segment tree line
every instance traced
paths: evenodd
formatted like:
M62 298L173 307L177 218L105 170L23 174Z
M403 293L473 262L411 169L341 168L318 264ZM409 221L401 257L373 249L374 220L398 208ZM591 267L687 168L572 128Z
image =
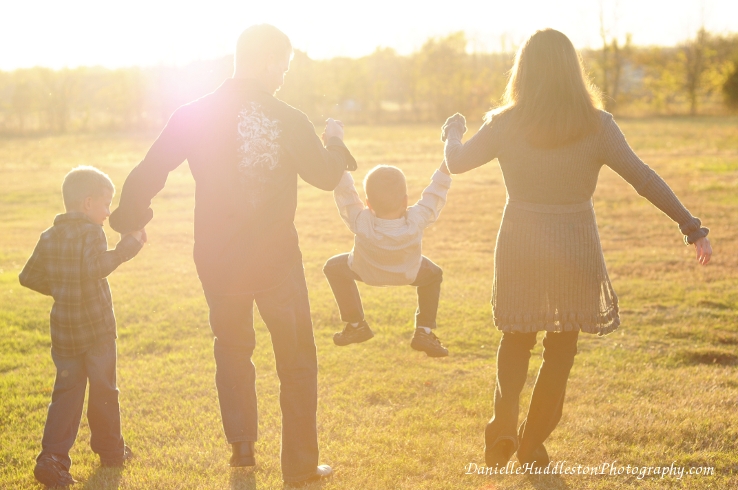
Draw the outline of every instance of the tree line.
M315 122L331 116L353 123L439 122L457 110L476 121L501 98L512 63L514 52L468 52L468 38L462 31L443 37L428 39L418 51L403 56L389 48L380 48L370 55L359 58L310 59L304 52L296 51L284 86L277 97L306 112ZM134 67L114 70L96 67L54 70L39 67L0 73L0 134L110 130L139 130L160 129L176 107L211 92L232 74L232 56L208 61L198 61L182 67ZM632 45L629 36L624 42L602 35L602 45L597 49L582 50L582 56L588 73L603 93L607 111L624 115L681 114L720 114L738 110L738 34L716 34L700 29L693 38L673 47L641 47Z

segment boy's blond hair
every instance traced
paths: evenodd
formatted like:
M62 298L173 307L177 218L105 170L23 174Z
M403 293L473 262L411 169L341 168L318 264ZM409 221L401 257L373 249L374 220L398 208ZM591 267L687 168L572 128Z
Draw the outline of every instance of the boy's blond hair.
M115 188L113 183L107 174L92 166L78 166L70 171L65 177L62 186L62 192L65 208L68 210L78 207L88 197L96 197L102 195L105 190L108 190L114 194Z
M367 199L375 213L382 214L387 214L398 210L404 206L407 193L406 180L403 172L397 167L386 165L379 165L370 170L366 176L363 183L365 192Z

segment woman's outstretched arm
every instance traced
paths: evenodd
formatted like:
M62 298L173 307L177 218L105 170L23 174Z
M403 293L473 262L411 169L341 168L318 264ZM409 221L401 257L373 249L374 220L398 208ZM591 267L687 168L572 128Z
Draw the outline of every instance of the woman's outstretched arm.
M448 118L442 129L442 141L445 141L445 157L449 171L454 174L463 173L478 167L490 161L497 156L497 141L489 123L484 124L477 134L464 144L460 142L466 130L465 117L458 113Z
M620 129L610 116L603 124L603 162L610 167L632 185L639 194L647 199L678 224L686 243L695 245L698 261L702 264L709 262L712 251L707 236L709 229L701 226L701 221L689 212L662 178L633 152Z

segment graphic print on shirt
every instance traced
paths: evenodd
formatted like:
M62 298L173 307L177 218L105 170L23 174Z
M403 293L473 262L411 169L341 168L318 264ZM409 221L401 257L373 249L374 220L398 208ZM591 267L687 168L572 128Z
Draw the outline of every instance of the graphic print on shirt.
M238 168L244 188L248 202L254 207L261 203L265 185L273 178L273 173L279 165L279 155L280 147L278 141L281 132L279 121L271 119L265 115L259 103L251 102L241 109L238 116L238 129L239 161Z

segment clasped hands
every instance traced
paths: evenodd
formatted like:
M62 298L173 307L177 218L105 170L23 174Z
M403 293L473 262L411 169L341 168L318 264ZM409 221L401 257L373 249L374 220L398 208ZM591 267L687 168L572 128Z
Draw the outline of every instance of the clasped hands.
M122 238L129 235L136 239L141 245L144 245L147 241L147 235L144 227L142 229L121 235L121 239Z
M326 125L324 131L320 137L326 146L331 137L336 137L342 141L344 137L344 127L343 123L339 120L335 120L329 117L326 121Z

